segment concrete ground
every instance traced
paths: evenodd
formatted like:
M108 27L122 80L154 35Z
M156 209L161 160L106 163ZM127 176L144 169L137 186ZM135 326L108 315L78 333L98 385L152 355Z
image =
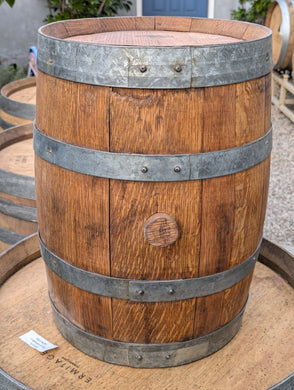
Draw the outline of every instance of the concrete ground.
M294 253L294 198L293 194L294 190L294 124L272 104L273 143L270 185L267 211L264 229L264 237L277 244L289 250Z

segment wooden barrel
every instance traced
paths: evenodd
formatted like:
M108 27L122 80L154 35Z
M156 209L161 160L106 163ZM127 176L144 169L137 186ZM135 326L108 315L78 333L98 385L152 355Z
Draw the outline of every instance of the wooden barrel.
M245 312L241 330L231 343L218 352L205 359L183 366L170 369L134 370L128 367L112 366L104 362L95 360L76 349L61 336L55 327L48 297L44 267L41 259L35 260L40 256L37 236L32 236L1 255L0 284L4 283L0 289L0 343L0 388L7 390L18 388L38 390L59 388L64 390L77 389L147 389L180 389L184 388L192 389L196 383L199 390L225 390L230 389L239 390L292 389L294 382L293 366L294 362L293 347L294 259L291 255L272 243L263 240L260 259L268 266L257 263L252 282L249 302ZM18 338L31 329L59 347L42 354L31 348ZM278 272L282 272L291 285L281 278Z
M13 126L33 121L35 116L36 88L36 77L30 77L32 78L21 79L10 83L2 87L0 95L0 126L3 130Z
M0 233L0 253L23 238L37 231L37 217L35 197L34 172L34 162L33 143L32 139L33 133L33 123L14 127L6 130L0 133Z
M36 194L42 254L47 268L50 295L57 325L64 336L78 348L92 356L113 363L138 367L165 367L184 364L211 354L230 341L239 329L262 234L268 189L271 141L270 107L271 103L271 32L266 28L245 23L189 18L147 17L140 18L91 19L50 24L39 30L37 104L34 143L36 155Z
M294 17L293 0L276 0L278 1L273 1L268 11L266 18L265 25L271 29L273 33L273 63L275 69L292 69L292 56L294 49Z

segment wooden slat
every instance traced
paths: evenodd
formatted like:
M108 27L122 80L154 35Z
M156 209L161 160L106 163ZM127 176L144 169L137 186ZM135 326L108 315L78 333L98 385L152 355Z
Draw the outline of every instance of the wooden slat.
M35 222L23 220L19 217L16 217L9 215L0 212L0 227L7 230L20 234L25 235L30 235L36 232L38 226L37 222Z
M173 183L138 183L118 181L111 181L111 197L110 201L111 223L110 229L111 249L111 276L144 279L166 279L197 276L200 238L199 234L200 220L200 198L201 185L200 181ZM201 138L203 99L203 90L179 91L147 91L115 89L111 96L111 151L119 151L157 154L198 152L201 147ZM152 342L181 340L192 337L193 329L193 316L194 299L190 302L145 304L135 303L113 299L114 331L114 338L127 340L136 337L137 342ZM144 223L155 212L165 212L175 218L179 228L179 237L175 244L162 248L152 246L144 238ZM123 318L128 318L128 327L121 327ZM159 322L165 333L159 331ZM171 325L176 320L177 327Z
M36 157L36 189L39 225L41 236L48 248L62 258L75 265L90 271L110 275L109 251L109 211L108 207L109 183L107 179L95 178L58 168ZM107 108L109 103L109 88L102 88L96 91L92 85L80 84L56 79L38 72L38 91L37 96L38 106L36 122L38 128L51 137L82 146L108 150L108 144L109 116ZM99 310L93 312L93 318L89 320L89 307L95 306L95 302L89 294L83 293L48 273L53 290L64 292L58 300L54 294L57 306L61 311L67 301L72 315L72 322L88 321L88 327L94 326L93 332L110 337L111 326L107 327L102 323L111 322L111 298L97 298L99 302ZM58 99L52 99L51 96L58 96ZM55 113L48 116L48 112Z
M234 230L234 175L222 177L202 181L202 187L201 244L201 251L199 267L199 276L204 276L218 272L221 272L229 268ZM226 87L207 88L205 91L205 103L203 108L204 124L202 150L206 152L229 148L236 146L237 142L235 133L236 115L236 89L235 85L225 86ZM219 327L223 296L224 292L214 296L203 297L197 299L196 313L194 327L194 337L198 337ZM212 314L203 315L207 311Z

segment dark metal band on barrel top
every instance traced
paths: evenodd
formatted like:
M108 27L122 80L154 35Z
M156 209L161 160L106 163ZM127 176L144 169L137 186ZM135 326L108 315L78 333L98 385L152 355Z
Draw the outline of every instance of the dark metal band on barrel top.
M35 181L33 177L26 176L7 171L0 169L0 192L27 199L35 200Z
M1 213L8 216L22 220L32 222L36 222L37 224L37 212L36 208L22 205L11 202L0 198L0 213Z
M250 80L261 77L271 72L272 68L272 39L270 31L266 37L259 39L228 44L187 47L153 47L102 45L71 41L50 37L42 33L42 27L38 35L38 54L37 65L39 70L49 75L59 78L76 82L103 86L133 88L162 89L205 87L232 84Z
M242 318L246 304L235 318L224 326L211 333L198 338L187 341L161 344L139 344L116 341L100 337L87 332L79 328L63 317L50 298L53 311L54 319L57 327L65 339L66 339L75 347L85 353L95 358L111 363L138 368L150 368L171 367L186 364L206 357L220 349L230 341L237 333L241 325Z
M253 269L258 258L260 245L250 257L240 264L228 270L211 275L197 278L169 280L136 280L112 277L90 272L71 265L54 254L45 246L39 235L41 253L46 265L56 274L65 281L83 290L99 295L139 302L152 302L175 301L210 295L223 291L233 286L245 278Z
M25 235L19 234L12 231L10 231L0 227L0 241L1 241L8 244L13 245L15 244L26 237Z
M85 148L59 141L42 134L34 125L34 149L37 155L46 161L53 164L66 169L77 172L98 177L122 180L143 181L182 181L203 179L223 176L236 173L250 168L258 164L267 158L271 151L272 147L272 128L262 137L250 143L234 148L212 152L193 154L171 155L153 155L118 153L108 152Z
M32 122L35 117L35 109L36 109L34 104L25 103L17 101L10 99L2 94L2 90L1 92L0 99L0 109L4 111L5 113L25 119L32 120Z
M7 390L33 390L32 388L27 386L14 378L8 374L0 368L0 389Z

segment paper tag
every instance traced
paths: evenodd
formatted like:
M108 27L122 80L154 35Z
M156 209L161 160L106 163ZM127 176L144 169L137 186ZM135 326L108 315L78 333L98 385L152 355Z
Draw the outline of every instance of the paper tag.
M43 352L59 347L57 346L52 344L32 330L25 334L19 337L19 338L31 347L39 351L39 352Z

